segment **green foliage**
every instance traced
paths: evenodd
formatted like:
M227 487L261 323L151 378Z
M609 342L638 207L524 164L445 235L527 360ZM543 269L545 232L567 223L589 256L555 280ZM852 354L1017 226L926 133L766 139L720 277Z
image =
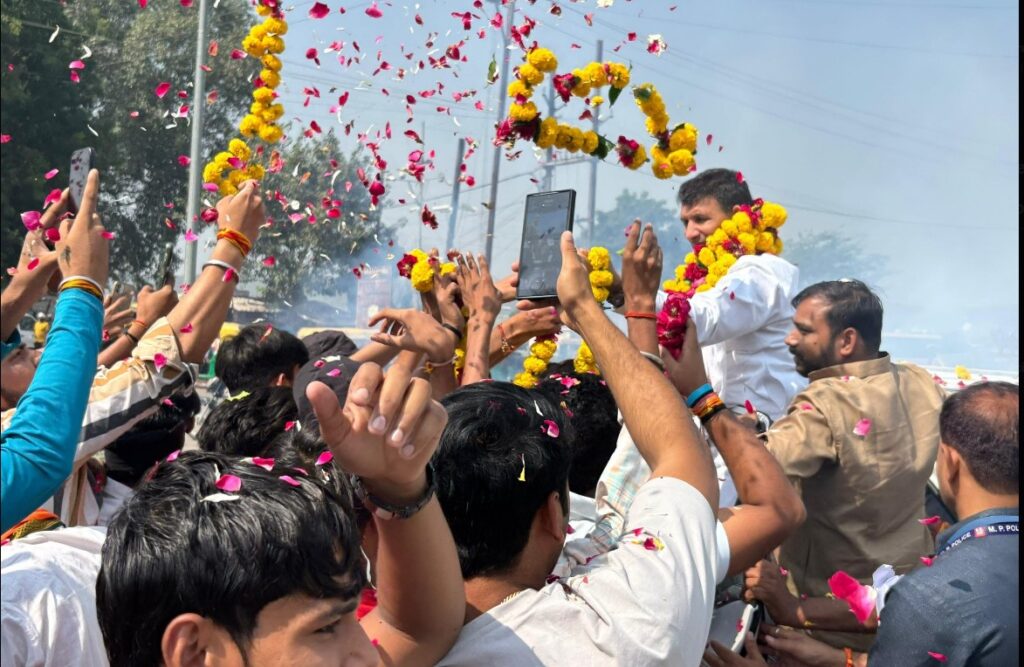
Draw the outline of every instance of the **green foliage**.
M792 240L785 235L790 229L791 223L780 231L784 242L783 257L800 269L799 289L819 282L844 278L855 278L876 287L887 273L887 257L866 252L862 243L840 233L827 231L799 232Z
M264 286L264 297L271 305L298 304L313 294L331 295L346 292L354 300L357 280L353 272L363 260L379 265L387 248L378 246L378 240L383 244L389 231L380 223L380 208L371 212L369 194L356 175L357 168L369 166L363 154L342 155L338 138L333 132L300 139L282 149L285 168L277 174L267 174L264 184L267 189L283 193L286 201L281 204L267 202L267 213L273 220L273 225L262 232L256 251L262 256L274 256L276 264L271 268L254 261L247 272ZM335 219L327 216L334 200L342 202L337 208L341 215ZM293 223L289 216L302 213L302 218ZM349 192L344 191L346 182L353 184ZM313 224L307 220L311 214L317 219Z
M66 5L28 0L3 0L2 62L15 64L14 72L4 71L2 82L2 131L13 139L3 146L2 194L4 266L13 266L21 234L20 211L38 209L50 188L66 186L69 156L77 147L95 147L102 180L101 212L106 227L118 235L111 247L111 277L131 282L151 281L164 245L184 232L188 171L176 159L189 153L190 119L170 117L183 103L191 107L198 8L183 8L177 3L151 3L144 11L118 0L90 0ZM243 3L225 2L209 10L208 37L220 43L219 55L208 59L207 92L217 90L218 99L204 108L203 156L209 157L234 135L233 126L247 108L253 63L228 57L256 18ZM68 63L84 54L83 44L93 51L77 85L69 81ZM47 43L50 29L31 28L15 19L29 19L42 25L61 25L62 31L51 45ZM171 93L158 100L153 90L163 80L172 83ZM50 182L43 182L41 175L54 166L62 173ZM178 98L177 91L186 91L186 99ZM171 219L174 230L164 223L165 217Z
M613 254L621 251L625 243L625 231L629 224L638 218L643 222L652 224L664 253L664 262L663 275L668 276L690 250L690 245L685 238L682 225L675 210L665 200L652 198L648 192L635 193L627 189L618 194L614 208L608 211L598 211L594 238L590 245L607 247Z

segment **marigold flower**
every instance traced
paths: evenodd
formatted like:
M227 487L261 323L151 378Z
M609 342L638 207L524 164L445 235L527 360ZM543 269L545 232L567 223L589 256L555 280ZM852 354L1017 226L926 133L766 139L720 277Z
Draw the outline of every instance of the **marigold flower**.
M590 62L584 69L585 77L592 87L599 88L608 84L608 76L602 63L598 62Z
M513 104L510 109L509 114L510 118L519 122L528 122L536 118L538 112L536 106L533 102L528 102L525 104Z
M266 36L261 39L261 44L265 52L272 54L282 53L285 48L284 42L280 37L272 36Z
M283 65L281 60L274 55L267 54L261 58L261 62L264 68L274 71L280 71Z
M519 66L519 78L525 83L531 86L535 86L543 81L544 75L542 72L532 65L528 63L525 63Z
M283 136L283 131L279 126L272 124L265 124L260 128L259 133L260 138L265 142L270 144L277 143Z
M240 133L244 136L250 137L258 134L263 125L263 121L258 117L250 114L245 116L240 123L239 128Z
M673 173L677 176L684 176L691 172L695 164L693 156L689 150L683 149L671 151L668 157Z
M764 202L760 211L764 226L771 227L778 229L784 225L788 216L786 209L780 205L772 202Z
M682 126L676 128L671 134L669 142L670 148L673 151L684 149L691 153L695 153L697 149L698 131L694 126L685 122Z
M554 145L557 134L558 122L552 117L547 117L542 120L540 124L540 129L536 139L536 143L539 148L545 149Z
M516 385L526 389L533 389L538 383L538 378L530 373L522 372L524 373L517 373L512 382Z
M274 89L280 85L281 80L280 75L278 72L268 69L261 69L259 76L260 79L267 88Z
M600 143L600 139L596 133L592 131L587 131L583 133L583 140L582 151L588 155L593 153L598 147Z
M524 361L523 367L525 371L534 375L539 375L547 369L548 363L542 359L534 356L529 356Z
M284 20L272 17L269 17L264 21L263 26L269 34L276 35L283 35L287 33L288 29L287 23Z
M507 91L508 96L514 99L518 97L530 98L533 94L533 90L518 79L514 79L508 86Z
M597 271L606 271L611 265L610 253L606 248L598 246L589 249L587 258L592 270Z
M557 67L557 59L552 51L544 48L536 48L529 52L527 59L528 63L541 72L549 72L554 71Z
M433 285L434 270L428 261L419 261L413 268L410 276L414 289L420 292L426 292L431 290Z

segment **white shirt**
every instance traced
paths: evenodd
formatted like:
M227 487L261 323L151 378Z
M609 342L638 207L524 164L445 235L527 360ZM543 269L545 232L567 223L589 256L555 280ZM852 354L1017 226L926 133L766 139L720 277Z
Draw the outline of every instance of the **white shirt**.
M703 351L708 380L728 407L743 406L746 399L775 421L783 416L792 398L807 384L807 380L799 375L784 340L791 328L794 310L790 302L797 293L799 274L798 267L775 255L743 255L712 289L695 294L690 300L691 313ZM664 303L665 293L659 291L657 303L658 311Z
M490 665L648 665L699 666L709 631L715 587L715 516L705 498L690 485L671 477L649 480L638 492L629 511L626 531L615 549L573 569L569 577L552 582L540 590L527 589L467 624L449 654L437 664L447 667Z
M0 664L4 667L88 667L109 665L96 613L95 588L101 561L101 549L106 533L104 528L80 527L36 532L0 548L0 575L2 579L2 634L0 638Z

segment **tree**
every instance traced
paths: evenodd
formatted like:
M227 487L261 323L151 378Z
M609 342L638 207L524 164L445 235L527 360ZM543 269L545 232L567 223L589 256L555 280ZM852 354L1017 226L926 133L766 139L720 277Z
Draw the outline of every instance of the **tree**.
M358 178L356 169L368 167L369 161L357 151L343 157L337 136L332 132L298 140L285 145L281 151L285 166L277 173L267 174L264 188L282 194L280 207L268 201L268 213L273 219L272 225L261 234L257 250L262 256L275 258L272 267L261 263L253 275L264 285L264 298L272 305L280 305L284 302L296 306L313 294L347 293L354 299L360 265L364 260L379 264L388 247L380 248L389 230L380 223L380 208L370 211L370 195Z
M783 257L800 268L799 288L803 288L818 282L843 278L855 278L871 285L876 285L886 274L887 257L866 252L861 244L849 237L839 233L823 231L811 232L801 232L791 240L784 235L788 227L783 227L781 233L784 243Z
M614 254L623 248L625 241L625 229L633 220L638 218L644 222L652 224L664 253L664 275L670 275L676 266L682 263L685 256L690 249L690 245L686 240L677 212L663 200L651 197L648 192L634 193L627 189L618 194L613 210L597 212L593 245L606 247Z

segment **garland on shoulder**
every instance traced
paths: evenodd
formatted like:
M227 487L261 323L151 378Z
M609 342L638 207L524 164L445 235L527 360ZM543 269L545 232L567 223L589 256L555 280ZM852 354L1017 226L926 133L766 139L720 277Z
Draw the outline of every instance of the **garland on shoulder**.
M787 211L781 205L757 199L751 206L741 206L708 237L705 244L696 244L680 266L675 269L674 277L662 284L668 298L657 316L658 342L678 360L682 349L687 319L690 311L690 299L697 293L712 289L738 260L745 255L781 254L784 245L777 232L786 223Z
M276 102L277 96L275 89L280 85L282 62L277 56L284 52L285 46L282 36L287 33L288 25L284 19L279 0L261 0L256 12L265 17L263 22L252 27L242 42L243 50L249 55L260 60L262 69L253 83L252 102L248 113L239 123L239 132L245 138L257 138L264 143L272 145L281 140L284 131L275 123L285 114L283 105ZM234 194L242 183L249 180L261 181L267 172L264 166L252 160L253 150L246 141L240 138L234 138L229 141L227 150L217 153L212 161L206 164L203 170L203 179L208 190L218 190L222 195ZM256 155L261 158L265 149L261 146L256 149ZM271 163L279 162L272 158Z

